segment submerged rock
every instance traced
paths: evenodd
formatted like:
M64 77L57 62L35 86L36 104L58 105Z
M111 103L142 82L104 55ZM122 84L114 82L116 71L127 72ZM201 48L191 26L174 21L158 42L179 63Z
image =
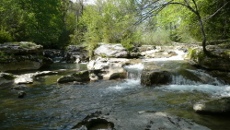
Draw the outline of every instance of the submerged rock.
M171 78L171 73L167 71L161 70L153 70L151 71L143 71L141 77L141 84L146 86L157 85L161 85L170 83L172 79Z
M77 81L75 82L86 82L90 81L89 75L89 71L85 70L84 71L80 71L73 74L60 77L57 81L59 83L65 83Z
M224 97L222 98L216 99L212 99L208 101L205 101L194 104L193 108L195 112L199 113L210 114L229 114L230 112L230 97Z
M4 73L0 72L0 86L5 86L5 84L12 83L13 83L13 81L15 77L15 76L9 73Z
M18 94L18 98L24 98L26 95L25 91L19 91Z
M185 119L178 117L170 115L166 113L161 112L157 112L151 113L153 112L146 112L148 113L143 113L140 115L143 119L144 117L143 121L148 120L149 120L146 127L145 126L145 130L210 130L210 129L204 126L202 126L193 122L190 120Z

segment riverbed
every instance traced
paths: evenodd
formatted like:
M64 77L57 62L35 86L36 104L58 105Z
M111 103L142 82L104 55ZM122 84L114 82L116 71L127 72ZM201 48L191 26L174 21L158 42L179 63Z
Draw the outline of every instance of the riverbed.
M186 84L186 82L180 83L176 82L184 79L179 78L171 84L152 87L145 87L140 84L140 71L141 66L138 65L129 67L131 71L127 73L129 75L127 79L111 80L100 80L95 82L91 82L79 85L70 83L64 84L57 84L56 81L58 77L68 72L86 69L85 65L75 64L54 63L50 68L43 69L56 70L66 70L59 74L41 77L37 78L33 84L26 85L23 89L27 94L23 99L18 99L16 90L10 89L11 86L0 88L0 129L20 130L33 129L70 129L72 128L90 114L100 111L101 112L109 117L119 120L120 124L114 124L118 130L129 129L144 129L144 125L136 123L132 120L139 120L138 115L143 112L147 112L151 113L158 112L162 112L166 113L190 120L196 123L207 127L214 130L225 130L230 129L230 117L221 115L222 116L201 115L194 112L192 108L195 103L199 101L215 97L226 96L230 96L230 86L222 83L218 84L212 84L192 83Z

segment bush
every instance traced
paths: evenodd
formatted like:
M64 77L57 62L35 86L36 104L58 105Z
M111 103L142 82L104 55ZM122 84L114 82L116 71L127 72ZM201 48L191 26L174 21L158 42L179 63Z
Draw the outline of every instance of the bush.
M13 38L12 37L10 34L10 33L3 29L0 29L0 43L2 43L12 41Z
M156 31L146 32L142 35L141 43L143 44L147 44L160 45L171 43L170 36L170 32L165 30L160 29Z

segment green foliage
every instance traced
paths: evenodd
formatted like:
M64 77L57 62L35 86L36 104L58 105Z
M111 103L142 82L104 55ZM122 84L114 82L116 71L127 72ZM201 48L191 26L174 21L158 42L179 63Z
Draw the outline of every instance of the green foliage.
M87 45L89 50L92 51L97 45L96 43L102 42L109 43L115 43L122 42L122 43L127 49L131 49L133 45L139 37L139 35L138 31L134 28L131 29L131 27L135 21L134 12L132 9L134 9L133 5L132 4L132 0L119 0L115 1L111 0L107 0L106 2L99 1L98 0L96 5L91 5L86 7L80 22L83 26L81 27L85 27L84 36L84 40ZM74 36L71 37L76 38L76 34L79 34L79 31L76 31Z
M173 31L171 39L176 42L179 39L173 39L176 37L180 37L179 41L184 42L194 42L198 40L202 40L203 37L202 37L200 29L201 29L198 20L197 15L189 10L189 9L183 6L177 5L170 5L167 7L162 11L160 13L157 17L157 22L158 26L163 27L170 30L171 31ZM196 2L198 9L203 21L204 22L206 35L209 40L222 39L228 39L230 36L230 24L226 24L230 22L230 20L227 18L230 17L229 10L230 12L230 6L228 5L226 6L217 13L214 13L218 10L228 1L224 0L216 1L210 0L197 0ZM192 8L196 8L195 7L191 0L188 0L188 2ZM173 0L176 2L184 3L184 0ZM173 28L171 28L172 26L173 24Z
M0 30L0 44L6 42L12 41L12 37L9 32L8 32L2 28Z
M0 43L11 41L32 41L38 44L42 44L46 48L62 48L68 44L87 44L90 55L93 56L93 50L99 42L112 43L121 43L129 50L136 44L142 43L145 44L166 44L172 41L187 42L192 43L202 39L202 35L200 33L200 27L197 21L197 15L182 6L176 5L171 5L164 9L156 16L150 14L150 18L143 21L141 25L134 24L139 19L146 18L142 15L150 10L148 9L142 12L138 12L139 5L137 5L138 1L144 3L143 8L153 1L147 0L142 1L126 0L105 0L107 1L97 0L95 5L84 5L82 0L73 3L68 0L1 0L0 5ZM220 0L216 1L210 0L196 0L199 12L205 25L205 30L209 39L209 40L222 39L230 39L230 14L230 5L226 6L213 16L211 15L215 12L227 1L225 0ZM187 1L193 8L195 7L191 0ZM176 2L186 2L183 0L173 0Z
M32 42L20 42L19 45L24 48L30 48L36 46L36 44Z
M170 36L170 32L166 30L161 29L157 29L159 30L153 31L145 32L142 37L141 42L143 44L147 44L158 45L162 45L171 43Z

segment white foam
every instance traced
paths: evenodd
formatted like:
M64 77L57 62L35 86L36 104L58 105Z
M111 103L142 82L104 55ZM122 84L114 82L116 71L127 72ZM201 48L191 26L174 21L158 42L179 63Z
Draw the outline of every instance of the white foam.
M106 92L118 92L123 91L127 89L131 89L140 87L139 84L140 84L140 80L128 79L126 80L125 81L125 82L112 86L109 86L106 90Z

